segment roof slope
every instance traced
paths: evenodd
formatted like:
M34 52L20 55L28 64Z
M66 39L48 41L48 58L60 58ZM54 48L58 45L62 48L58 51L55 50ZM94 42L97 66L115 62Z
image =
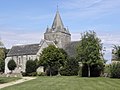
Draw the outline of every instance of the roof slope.
M7 56L12 56L25 55L36 55L38 51L40 48L39 44L31 44L29 45L23 45L17 46L13 46L9 52L8 52Z
M74 41L72 42L71 42L64 47L66 48L64 48L67 53L70 57L75 57L76 55L76 49L80 41Z

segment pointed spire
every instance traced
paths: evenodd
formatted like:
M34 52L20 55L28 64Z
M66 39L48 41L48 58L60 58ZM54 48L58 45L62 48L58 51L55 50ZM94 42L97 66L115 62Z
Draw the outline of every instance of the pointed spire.
M59 8L57 3L57 11L59 11Z
M63 29L64 27L63 23L60 16L58 8L58 4L57 7L57 11L53 22L52 27L54 29Z
M50 31L50 29L48 25L47 24L46 33L49 33Z

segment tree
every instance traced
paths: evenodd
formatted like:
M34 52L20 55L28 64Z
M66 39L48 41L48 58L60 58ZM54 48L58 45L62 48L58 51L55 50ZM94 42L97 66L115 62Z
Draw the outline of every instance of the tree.
M49 67L50 77L52 74L52 67L56 67L57 71L58 69L58 73L59 75L60 67L62 67L64 65L64 61L66 58L65 50L64 52L63 49L60 49L54 46L55 45L50 45L46 48L44 48L40 56L40 60L39 61L40 65L43 65L47 70Z
M15 61L14 60L10 60L8 63L8 69L11 70L11 74L12 72L16 67L17 66Z
M26 63L26 73L29 74L35 72L36 72L37 66L37 62L36 64L37 60L32 61L34 60L28 60Z
M4 72L5 62L5 57L6 55L5 50L7 49L3 48L0 48L0 72Z
M74 58L72 57L68 59L67 60L65 64L61 70L61 72L60 70L61 75L70 76L78 75L78 72L79 68L78 61Z
M114 54L115 58L113 58L117 61L120 61L120 46L114 45L113 49L114 47L114 52L111 52Z
M95 32L93 31L88 31L90 32L86 32L81 35L81 40L77 48L77 58L78 58L80 62L82 62L83 65L87 65L88 76L89 78L91 74L90 71L91 73L90 67L91 67L96 64L97 64L100 68L102 63L102 66L104 62L103 57L103 55L101 51L102 51L102 47L101 40L97 37Z

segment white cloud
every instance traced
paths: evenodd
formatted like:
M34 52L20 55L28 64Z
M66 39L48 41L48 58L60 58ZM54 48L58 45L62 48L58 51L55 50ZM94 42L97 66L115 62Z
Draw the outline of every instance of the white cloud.
M38 43L40 42L40 41L43 37L43 33L37 32L36 33L30 32L26 33L22 32L24 33L13 32L5 31L6 32L2 31L3 32L0 31L3 43L4 43L7 48L11 48L13 45L22 44Z
M120 0L115 0L117 1L111 0L68 0L70 1L66 1L62 2L62 8L66 9L67 10L64 14L64 16L68 17L69 16L71 18L79 18L77 17L86 18L92 18L90 17L98 18L107 14L112 14L110 13L114 10L118 10L116 9L120 8Z

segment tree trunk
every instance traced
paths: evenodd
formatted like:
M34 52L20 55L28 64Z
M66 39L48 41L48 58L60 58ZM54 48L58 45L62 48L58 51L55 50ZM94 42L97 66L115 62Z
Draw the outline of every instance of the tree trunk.
M50 68L50 76L52 76L51 67Z
M90 67L88 63L88 77L90 77Z
M58 70L58 76L62 76L60 74L60 67Z

